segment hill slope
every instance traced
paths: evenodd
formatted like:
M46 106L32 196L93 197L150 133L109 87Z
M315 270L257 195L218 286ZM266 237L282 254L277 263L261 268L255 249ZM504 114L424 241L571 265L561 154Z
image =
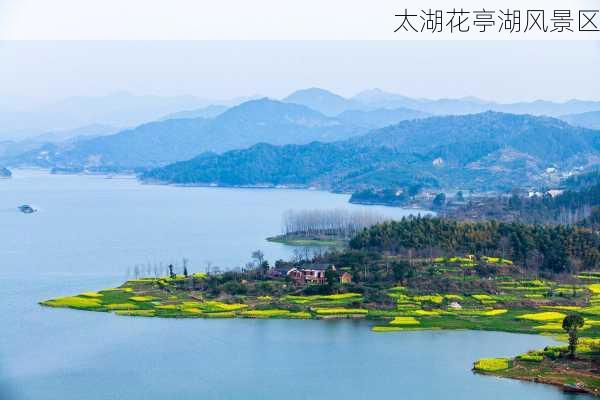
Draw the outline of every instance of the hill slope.
M374 129L396 124L401 121L425 118L431 115L430 114L423 112L405 108L397 108L395 109L378 109L370 111L354 110L345 111L337 116L338 119L348 124L367 128Z
M98 166L127 168L157 166L190 158L204 152L221 152L238 148L244 148L260 142L266 142L281 145L291 143L306 143L316 140L327 142L348 138L366 132L365 128L355 127L300 105L284 103L267 99L261 99L247 102L229 109L213 119L194 118L190 119L171 119L149 123L111 135L76 143L66 148L59 146L54 151L48 147L24 155L16 159L12 163L33 163L37 165L65 167Z
M540 100L530 102L502 103L484 100L474 97L432 99L418 98L413 98L377 89L365 90L350 98L345 98L329 91L317 88L312 88L294 92L282 101L301 104L319 111L327 115L334 116L349 110L359 110L366 111L380 109L390 109L405 108L430 114L439 115L458 115L478 113L492 111L519 114L544 115L557 117L561 115L594 111L600 111L600 102L576 100L570 100L562 103Z
M357 138L352 141L361 146L384 146L402 150L406 152L415 152L434 155L457 164L465 165L469 161L479 158L482 152L489 155L494 151L510 151L527 155L550 162L561 162L584 153L594 144L593 133L588 130L573 127L559 120L547 117L534 117L526 115L517 115L493 112L487 112L479 114L460 116L434 117L391 126Z
M600 159L600 132L574 127L555 119L487 112L480 114L452 117L438 117L404 122L354 138L334 143L312 143L300 146L286 146L258 145L246 150L228 152L221 155L204 156L151 171L144 175L143 179L168 182L231 185L291 185L314 186L335 190L350 191L368 188L402 187L417 183L432 187L441 186L479 189L502 188L545 183L553 178L545 172L549 166L559 170L597 163Z
M362 134L373 128L378 128L407 119L421 118L427 114L406 109L362 111L348 111L335 118L326 116L305 106L266 99L250 101L229 109L215 106L173 114L167 119L152 122L108 136L53 145L23 147L24 154L11 160L13 164L34 164L39 166L80 169L84 167L137 168L153 167L191 158L203 152L219 152L248 147L261 142L279 145L292 144L304 144L313 141L331 142L348 138ZM213 118L197 118L196 115L217 115ZM190 116L195 118L174 118L178 116Z
M161 121L172 119L187 119L200 118L211 119L216 117L226 111L229 107L222 105L209 105L209 106L201 108L189 110L185 110L172 113L165 115L157 120Z

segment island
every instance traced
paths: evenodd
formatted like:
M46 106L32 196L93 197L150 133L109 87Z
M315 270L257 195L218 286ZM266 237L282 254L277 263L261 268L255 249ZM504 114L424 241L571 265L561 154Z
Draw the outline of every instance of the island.
M12 177L12 174L10 170L4 167L1 167L0 165L0 178L8 178Z

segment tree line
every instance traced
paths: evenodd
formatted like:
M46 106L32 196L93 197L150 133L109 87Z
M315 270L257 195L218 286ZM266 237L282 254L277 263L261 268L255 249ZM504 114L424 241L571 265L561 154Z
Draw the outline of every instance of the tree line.
M592 172L567 179L564 183L565 191L559 195L552 196L548 193L529 197L525 197L517 195L483 199L478 199L460 207L449 208L445 214L449 217L457 219L474 219L478 220L495 219L508 222L515 221L532 224L557 224L570 225L582 223L597 230L600 229L600 225L596 224L596 216L600 208L600 173Z
M517 196L511 197L508 202L508 209L513 210L518 212L522 221L532 223L541 223L574 224L590 216L594 208L600 207L600 183L595 185L577 190L579 191L568 190L559 195L554 197L549 195L539 196L524 199Z
M289 210L284 213L282 219L282 231L284 235L292 235L316 237L323 236L332 236L345 238L349 238L364 229L387 220L385 216L366 210L360 210L352 211L339 209L321 210Z
M363 230L350 241L351 249L373 251L404 255L431 257L442 255L470 254L494 256L510 259L526 267L556 273L563 273L581 269L588 269L600 267L600 233L583 227L558 225L554 226L530 225L519 223L507 223L494 221L466 222L437 218L417 217L382 223Z

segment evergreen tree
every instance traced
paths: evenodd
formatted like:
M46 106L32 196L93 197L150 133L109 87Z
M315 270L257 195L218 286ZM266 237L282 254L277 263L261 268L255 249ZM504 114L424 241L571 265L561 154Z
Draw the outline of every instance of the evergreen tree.
M574 314L565 317L562 323L562 328L568 333L569 337L569 342L568 349L570 357L574 357L578 341L578 329L582 328L584 324L584 320L581 316Z

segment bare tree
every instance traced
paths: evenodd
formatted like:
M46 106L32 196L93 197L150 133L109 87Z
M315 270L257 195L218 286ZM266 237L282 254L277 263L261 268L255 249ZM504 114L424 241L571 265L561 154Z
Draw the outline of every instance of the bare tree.
M384 221L390 218L365 210L349 211L350 210L333 209L331 210L289 210L284 213L282 217L282 230L284 235L335 236L347 238L352 236L363 229Z
M256 260L257 265L259 266L263 263L264 259L264 253L259 249L260 250L253 251L251 256L252 258L252 259Z

